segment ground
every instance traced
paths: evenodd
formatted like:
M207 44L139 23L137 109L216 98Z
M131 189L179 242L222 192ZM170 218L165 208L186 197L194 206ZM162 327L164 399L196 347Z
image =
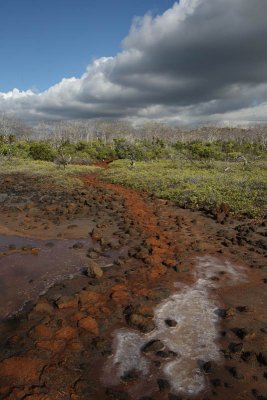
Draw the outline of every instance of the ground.
M79 175L80 185L65 187L54 181L41 180L29 172L21 174L3 173L0 178L1 192L9 194L0 203L1 221L0 236L11 239L0 255L5 264L11 268L11 256L34 257L36 268L42 265L42 251L36 247L12 246L15 237L43 241L47 244L57 240L74 240L70 253L85 262L85 267L69 278L60 279L36 299L32 299L21 312L8 318L2 318L0 329L1 348L0 365L0 399L56 400L121 399L137 400L220 399L254 399L263 400L267 398L267 324L266 219L235 218L226 208L211 213L180 208L174 203L118 185L102 181L98 174L86 173ZM166 365L182 362L183 369L178 371L174 382L173 375L166 373ZM164 315L164 307L176 303L172 316ZM65 253L57 263L52 260L55 269L71 255ZM171 340L171 331L177 336L175 346ZM198 389L192 383L195 378L201 382ZM182 380L183 370L189 373Z

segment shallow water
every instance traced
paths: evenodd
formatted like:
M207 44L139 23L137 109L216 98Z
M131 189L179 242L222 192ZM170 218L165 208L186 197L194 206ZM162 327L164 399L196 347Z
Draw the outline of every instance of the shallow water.
M89 244L91 244L90 239L83 240L78 241L84 245L84 249L73 249L73 245L78 242L77 240L37 240L13 236L0 236L0 252L2 255L0 258L0 318L8 316L20 310L27 302L36 300L41 293L45 291L56 282L60 281L77 273L86 265L86 250Z
M244 271L241 267L236 266L227 261L223 262L215 258L206 256L196 259L196 280L194 285L181 287L179 292L171 296L154 310L154 319L156 327L151 333L145 334L125 329L118 330L114 334L114 354L108 361L104 369L104 382L110 384L119 384L122 377L130 371L135 370L143 378L142 394L151 395L156 389L156 380L164 375L169 382L173 393L185 393L195 395L204 389L206 385L205 374L201 371L200 364L210 361L220 362L220 355L217 343L218 331L218 317L215 312L218 307L217 301L212 293L212 289L222 286L235 284L246 279ZM147 343L155 339L159 340L165 345L165 349L177 353L168 359L160 359L162 366L156 370L153 366L154 359L142 353L141 349ZM140 384L132 389L132 395L137 395L140 390ZM177 322L177 326L171 327L166 324L167 319ZM108 371L115 371L111 375Z

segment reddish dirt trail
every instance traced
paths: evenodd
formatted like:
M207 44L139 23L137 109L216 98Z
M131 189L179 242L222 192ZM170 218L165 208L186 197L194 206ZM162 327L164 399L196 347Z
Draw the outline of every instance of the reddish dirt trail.
M65 224L62 212L67 207L67 220L76 218L78 210L87 222L95 245L87 250L88 264L98 263L100 255L113 254L123 249L115 258L111 267L104 269L102 276L78 275L73 279L58 283L42 296L29 310L12 320L3 322L0 328L1 349L0 368L0 400L26 399L31 400L176 400L196 399L266 400L265 393L267 371L266 362L266 335L267 331L266 298L266 252L264 246L266 222L225 220L222 224L200 212L180 209L173 204L127 188L101 181L97 175L82 176L85 188L72 194L74 201L69 198L67 206L44 210L45 215L51 216L50 231ZM227 261L244 267L248 280L228 288L224 275L211 278L222 282L221 287L210 292L219 302L218 342L222 361L212 364L209 370L205 371L206 389L194 397L184 393L173 393L164 375L154 384L153 391L148 395L140 389L134 392L136 387L145 388L141 375L126 376L115 386L104 383L102 379L104 365L114 350L112 343L115 329L122 328L146 336L156 328L153 318L155 308L178 289L174 286L174 282L192 287L196 279L194 273L197 258L208 254L223 263ZM153 354L158 375L165 361L164 354ZM80 205L72 215L73 203ZM44 228L39 223L38 233ZM31 214L27 219L32 225ZM57 212L63 219L59 221ZM35 205L41 208L41 202Z
M165 273L168 266L175 266L177 262L175 254L177 250L175 247L175 240L171 243L171 237L159 227L155 212L153 205L141 197L140 194L133 190L117 185L105 182L98 179L97 175L87 175L82 178L83 182L88 185L95 187L106 189L119 194L124 200L125 206L131 219L136 222L145 239L147 245L151 247L151 254L146 257L146 260L151 267L150 276L152 278L156 278Z

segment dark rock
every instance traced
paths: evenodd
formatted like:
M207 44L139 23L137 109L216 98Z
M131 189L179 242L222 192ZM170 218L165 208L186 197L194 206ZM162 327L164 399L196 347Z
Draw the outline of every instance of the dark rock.
M174 327L177 326L177 322L174 320L170 319L166 319L165 322L166 325L170 327Z
M212 364L210 361L198 360L197 363L199 367L202 372L209 373L211 372Z
M262 395L262 394L259 393L257 389L252 389L252 393L254 397L258 400L267 400L267 397Z
M121 379L126 382L129 382L134 381L138 379L138 372L135 370L129 370L131 371L126 371L122 377L121 375Z
M95 337L97 338L93 338L92 342L92 346L98 350L100 351L103 356L108 356L112 354L112 343L105 339L100 337Z
M242 328L233 328L232 331L234 334L242 340L247 336L248 332L247 333L246 329Z
M217 378L213 379L212 378L211 382L214 387L218 387L221 386L221 379Z
M238 371L236 367L226 367L226 368L231 375L235 378L239 380L244 379L244 375L239 371Z
M170 385L168 381L165 379L160 379L162 378L158 379L157 378L157 382L159 389L159 391L162 392L166 390L169 390L170 389Z
M253 352L247 351L246 352L242 352L241 355L241 359L246 362L249 362L252 358L254 354Z
M246 306L237 306L236 309L237 311L242 312L248 312L248 307Z
M74 244L73 247L75 249L81 249L85 246L84 245L82 242L78 242Z
M241 351L243 347L243 343L230 343L228 347L230 352L235 353L239 352Z
M161 362L157 360L155 361L153 362L155 363L153 363L156 368L160 368L161 366Z
M227 316L227 310L225 309L217 309L213 312L215 312L215 314L221 318L225 319Z
M168 399L169 400L182 400L183 398L179 395L174 394L170 393L169 392Z
M109 388L107 389L106 390L106 395L110 398L116 400L128 400L129 398L128 394L126 392L113 389Z
M257 356L257 360L260 365L263 365L267 366L267 352L260 352Z
M140 400L153 400L153 398L149 396L144 396L139 399Z
M170 350L165 350L167 351L158 351L156 354L156 356L163 358L167 358L174 357L178 355L177 353Z
M129 318L128 321L129 325L136 327L141 331L145 333L151 332L155 327L155 325L152 319L144 317L143 315L135 313L132 313Z
M141 350L142 352L147 353L159 351L163 349L164 348L164 344L159 340L152 340L144 345Z

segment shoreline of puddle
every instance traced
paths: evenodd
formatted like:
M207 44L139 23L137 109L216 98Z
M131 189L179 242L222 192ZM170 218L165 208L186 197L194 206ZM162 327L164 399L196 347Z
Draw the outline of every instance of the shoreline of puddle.
M27 308L27 304L32 304L37 300L39 296L44 294L54 285L67 279L71 279L85 271L87 267L88 261L87 252L90 247L94 246L94 242L90 237L81 239L36 239L12 235L0 235L0 321L3 321L16 315L22 312ZM109 250L98 254L97 261L102 268L110 267L113 263L114 259L120 255L122 251Z

